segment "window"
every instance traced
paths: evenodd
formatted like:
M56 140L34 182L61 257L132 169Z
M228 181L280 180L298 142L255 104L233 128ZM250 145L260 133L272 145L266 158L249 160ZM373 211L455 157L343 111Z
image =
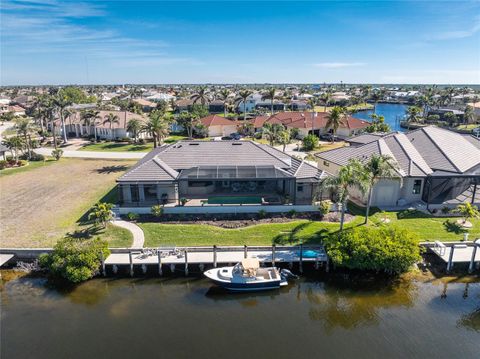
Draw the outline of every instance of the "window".
M413 189L412 193L415 194L419 194L421 193L422 181L423 180L414 180Z
M323 165L327 167L329 166L329 162L327 161L323 161Z
M131 193L132 202L138 202L139 200L139 189L138 185L130 185Z
M297 192L303 192L304 187L302 186L304 185L297 185Z

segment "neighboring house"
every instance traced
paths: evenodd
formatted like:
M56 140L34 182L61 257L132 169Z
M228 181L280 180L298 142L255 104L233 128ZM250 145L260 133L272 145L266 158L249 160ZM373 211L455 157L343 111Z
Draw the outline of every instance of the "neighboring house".
M306 101L295 100L291 102L290 106L289 106L292 111L305 111L310 108L310 107Z
M356 136L345 139L345 142L349 143L350 146L354 146L355 147L363 145L372 142L376 141L380 138L382 138L386 134L367 133L363 134Z
M211 102L210 102L208 106L208 109L210 113L223 113L225 109L225 106L223 101L219 100L215 100Z
M442 121L445 117L445 114L449 113L453 113L457 118L459 122L463 122L464 111L458 110L459 109L447 108L441 108L437 109L430 109L428 112L428 116L433 115L438 115Z
M365 161L373 154L387 155L393 158L399 166L398 179L388 180L381 180L374 188L372 200L372 205L387 208L404 208L410 204L421 203L430 208L436 208L444 206L453 206L459 203L469 201L480 205L480 173L480 140L470 135L464 135L451 131L433 126L428 126L405 133L392 133L355 146L345 147L316 154L319 169L336 174L340 168L348 163L349 159L354 158ZM361 202L366 200L357 192L356 196Z
M18 105L0 105L0 114L6 113L10 112L14 114L14 116L24 116L26 113L24 108Z
M208 137L224 137L237 132L237 122L217 115L211 115L204 118L200 119L201 124L207 128L208 133Z
M272 105L270 101L260 101L262 102L257 102L255 106L255 109L265 109L270 112ZM273 111L285 111L286 105L282 102L275 100L273 104Z
M80 137L89 136L94 136L94 129L96 132L98 139L121 139L129 137L133 139L133 134L129 133L127 129L128 122L132 119L137 119L143 123L147 121L145 117L128 111L100 111L95 126L85 126L85 124L81 117L81 111L76 111L65 120L67 134L70 136ZM109 123L104 123L106 116L111 113L112 113L118 117L118 123L113 123L111 129ZM56 120L56 133L61 134L62 129L60 120ZM138 137L146 137L148 134L143 133ZM50 125L49 128L51 130Z
M132 101L136 103L141 106L143 111L145 112L149 112L153 110L157 107L157 104L154 102L143 99L133 99Z
M175 105L176 107L175 109L176 113L180 113L184 111L188 111L191 110L193 105L194 105L194 101L190 99L183 99L181 100L177 100Z
M302 138L312 132L317 135L331 132L331 129L326 128L328 112L309 112L305 111L303 112L280 112L268 117L269 116L260 116L250 121L254 124L255 131L260 131L265 123L279 123L283 125L288 129L296 128L299 132L299 137ZM347 120L343 122L337 132L337 136L344 138L358 134L371 124L369 122L349 116Z
M121 207L145 207L148 211L153 204L163 204L169 207L180 206L182 198L188 200L187 206L223 206L224 212L235 212L238 205L251 206L254 213L266 205L311 205L316 196L319 181L327 175L304 161L297 159L269 146L249 141L180 141L174 144L166 145L153 150L117 180L119 190ZM285 211L290 210L286 206Z
M248 97L246 103L245 101L245 109L244 107L244 100L240 101L237 105L237 109L239 113L244 113L244 108L246 112L252 112L255 108L257 103L263 102L262 101L262 94L258 93L253 93Z

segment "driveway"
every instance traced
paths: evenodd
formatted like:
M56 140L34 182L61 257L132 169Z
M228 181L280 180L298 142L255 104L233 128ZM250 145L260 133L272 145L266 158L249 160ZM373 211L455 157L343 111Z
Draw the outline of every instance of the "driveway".
M87 151L81 151L61 149L63 150L63 157L72 158L84 158L107 159L139 159L143 157L148 153L144 152L109 152ZM52 148L38 148L34 150L34 151L45 156L51 156Z

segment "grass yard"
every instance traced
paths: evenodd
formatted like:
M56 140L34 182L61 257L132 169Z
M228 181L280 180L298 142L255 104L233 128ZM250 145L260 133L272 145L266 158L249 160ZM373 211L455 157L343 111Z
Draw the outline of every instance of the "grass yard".
M153 148L153 142L148 142L144 144L132 144L128 143L108 142L102 142L98 143L93 143L83 146L79 151L86 151L109 152L150 152Z
M312 151L316 153L327 151L338 148L345 147L346 143L342 141L338 141L340 142L328 143L322 143L316 150Z
M34 161L30 162L27 166L13 168L9 168L1 170L0 171L0 178L11 175L21 173L48 166L56 163L57 162L53 159L48 159L44 161Z
M0 185L2 192L0 199L1 247L48 247L67 234L80 236L90 229L90 224L85 223L86 214L93 204L100 200L107 201L114 197L113 189L115 185L115 179L135 162L128 161L73 159L62 159L57 162L7 176L0 176ZM132 241L131 235L128 231L109 225L106 230L102 229L94 233L110 241L110 246L128 246Z

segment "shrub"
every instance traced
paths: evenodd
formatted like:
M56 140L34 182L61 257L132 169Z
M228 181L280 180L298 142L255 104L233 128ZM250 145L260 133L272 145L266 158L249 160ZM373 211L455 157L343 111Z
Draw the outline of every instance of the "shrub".
M4 160L0 160L0 170L5 169L8 165L8 161Z
M92 218L97 226L101 222L105 228L107 223L113 216L112 210L113 206L113 204L104 202L99 202L94 205L91 210L88 216L89 219L92 220Z
M24 160L37 161L44 161L45 159L45 157L43 155L36 153L32 151L31 153L30 151L30 159L27 157L29 157L27 153L21 155L19 158Z
M331 205L331 201L327 200L324 200L320 202L319 206L319 210L322 216L324 216L330 212Z
M159 205L155 205L151 207L151 214L156 217L158 218L162 216L164 212L164 210L163 206Z
M28 161L24 160L19 160L17 163L18 166L21 167L28 165Z
M53 158L58 161L62 156L63 154L63 150L59 149L56 149L52 151L52 154L51 152Z
M265 218L267 214L266 210L262 209L258 211L258 216L260 219Z
M139 139L138 139L137 143L139 144L143 144L142 145L146 143L145 139L141 138Z
M406 229L386 227L379 228L361 227L341 232L339 235L332 235L326 238L324 242L328 254L335 265L352 269L380 271L398 274L407 271L413 264L421 259L420 254L420 249L416 234Z
M303 148L305 151L309 151L314 150L317 146L318 148L319 141L318 137L312 134L308 134L310 135L305 136L302 141Z
M98 273L101 262L102 253L105 259L110 253L107 242L98 238L88 240L68 237L57 242L52 253L48 254L42 254L39 259L40 265L48 270L53 274L64 278L73 283L78 283L91 278Z
M288 213L291 218L295 218L297 214L297 213L295 209L291 209Z
M444 206L443 208L442 206L441 212L444 214L448 214L450 212L450 208L446 206Z
M457 206L455 212L459 213L464 219L463 218L463 223L465 223L471 218L479 218L480 216L480 212L477 207L468 202L461 204Z
M181 205L184 206L185 206L185 205L188 201L188 199L186 198L181 198L180 201Z
M139 219L139 215L138 213L130 212L126 214L126 216L128 220L133 221L135 221Z

